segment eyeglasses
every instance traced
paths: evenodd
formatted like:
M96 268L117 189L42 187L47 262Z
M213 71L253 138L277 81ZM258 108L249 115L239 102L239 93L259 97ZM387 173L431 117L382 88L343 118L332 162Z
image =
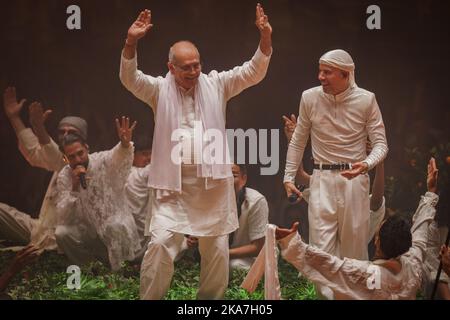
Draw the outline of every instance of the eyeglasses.
M194 64L180 66L175 64L173 64L175 67L184 72L188 72L192 70L196 71L200 70L202 65L201 62L196 62L198 63L192 63Z

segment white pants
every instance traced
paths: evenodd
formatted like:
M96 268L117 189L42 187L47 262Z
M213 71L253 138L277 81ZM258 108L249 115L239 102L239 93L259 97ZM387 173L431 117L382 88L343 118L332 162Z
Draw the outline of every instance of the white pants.
M369 240L369 177L367 174L356 177L351 180L346 179L340 175L340 171L328 170L314 170L311 180L309 208L308 216L310 233L309 238L311 244L323 250L340 258L346 257L355 259L364 260L368 259L367 245Z
M56 241L58 246L70 260L73 263L80 266L98 260L109 266L109 261L107 248L97 236L89 233L84 226L70 225L58 225L55 232Z
M366 174L358 176L350 180L341 176L340 171L332 170L319 170L315 169L311 177L309 207L308 215L309 223L309 243L314 246L340 258L345 257L362 260L368 260L369 222L369 176ZM325 287L318 287L318 293L328 298L332 298L332 291Z
M32 231L36 226L39 220L31 218L31 216L3 203L0 203L0 240L7 240L12 242L18 245L27 245L30 241Z
M184 235L170 231L157 229L151 232L151 239L144 257L141 268L140 283L140 297L144 300L155 300L164 298L170 286L174 271L174 262L176 258L183 249ZM229 260L228 235L213 237L198 237L199 241L199 250L201 257L200 286L197 295L197 299L222 299L228 285L229 275Z

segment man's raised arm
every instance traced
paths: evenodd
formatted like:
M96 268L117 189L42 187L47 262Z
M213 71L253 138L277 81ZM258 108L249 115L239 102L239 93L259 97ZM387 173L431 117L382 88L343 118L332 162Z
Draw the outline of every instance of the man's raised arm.
M127 38L122 52L120 70L119 76L122 83L131 93L139 99L148 104L155 110L159 91L158 79L145 74L137 69L137 58L136 53L138 41L146 35L153 25L151 22L151 14L150 10L143 10L130 27L127 34Z

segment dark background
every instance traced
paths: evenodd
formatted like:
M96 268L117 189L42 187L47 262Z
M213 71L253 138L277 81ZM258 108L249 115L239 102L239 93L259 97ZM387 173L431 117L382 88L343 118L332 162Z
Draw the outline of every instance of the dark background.
M0 91L11 85L16 86L19 99L28 98L21 116L28 125L28 103L38 100L55 110L46 126L54 137L57 122L65 115L79 115L89 122L89 143L92 150L100 151L112 147L117 141L113 120L116 116L124 114L139 120L139 130L152 135L153 115L149 107L132 96L121 84L118 77L120 55L128 28L142 8L152 9L154 27L140 43L138 51L140 69L151 75L163 75L167 72L166 63L169 46L177 40L189 39L198 45L204 63L203 72L228 69L241 64L252 56L258 44L259 34L254 24L256 1L217 1L213 0L153 1L98 0L94 1L25 0L0 2ZM270 0L262 3L273 27L273 55L267 76L262 83L245 91L228 103L227 126L231 128L253 128L282 129L282 115L298 112L299 99L303 90L318 85L317 76L318 59L326 51L337 48L350 52L356 64L356 81L359 86L375 92L384 118L390 150L386 163L388 176L400 177L409 165L404 148L417 146L426 150L440 143L448 143L450 116L448 105L450 66L449 24L450 10L446 1L382 1L332 0L318 1ZM0 200L36 217L51 175L43 170L30 167L18 151L15 134L1 109L0 114ZM280 213L285 203L282 176L287 144L280 130L280 168L278 176L259 176L259 166L250 166L250 185L267 196L271 208L271 221L282 224ZM381 9L381 30L367 30L366 25L366 7L376 3ZM72 4L80 5L82 30L66 29L66 8ZM418 199L404 198L396 199L406 207L416 207Z

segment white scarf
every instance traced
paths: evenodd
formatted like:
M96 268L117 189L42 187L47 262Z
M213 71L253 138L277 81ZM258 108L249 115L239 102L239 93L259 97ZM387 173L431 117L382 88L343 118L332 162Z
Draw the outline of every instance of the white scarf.
M278 274L277 255L277 247L275 234L276 226L272 224L268 224L266 230L265 243L258 256L241 285L242 288L246 289L250 293L254 292L264 272L265 279L264 288L266 300L281 300L281 293Z
M150 174L149 175L149 186L155 189L171 191L175 191L181 193L181 164L173 163L171 159L171 153L173 149L180 141L171 141L172 133L181 126L182 104L182 98L173 75L169 72L166 76L160 88L156 117L153 141L153 148ZM211 78L202 73L199 78L195 91L194 101L196 118L201 120L203 127L203 131L211 129L219 130L224 138L223 145L223 153L226 158L225 163L218 163L208 164L203 162L197 166L197 177L211 177L215 179L227 178L232 176L228 147L225 131L225 118L222 110L221 99L217 82ZM203 154L204 146L209 143L204 139L199 144L201 147L200 154Z

